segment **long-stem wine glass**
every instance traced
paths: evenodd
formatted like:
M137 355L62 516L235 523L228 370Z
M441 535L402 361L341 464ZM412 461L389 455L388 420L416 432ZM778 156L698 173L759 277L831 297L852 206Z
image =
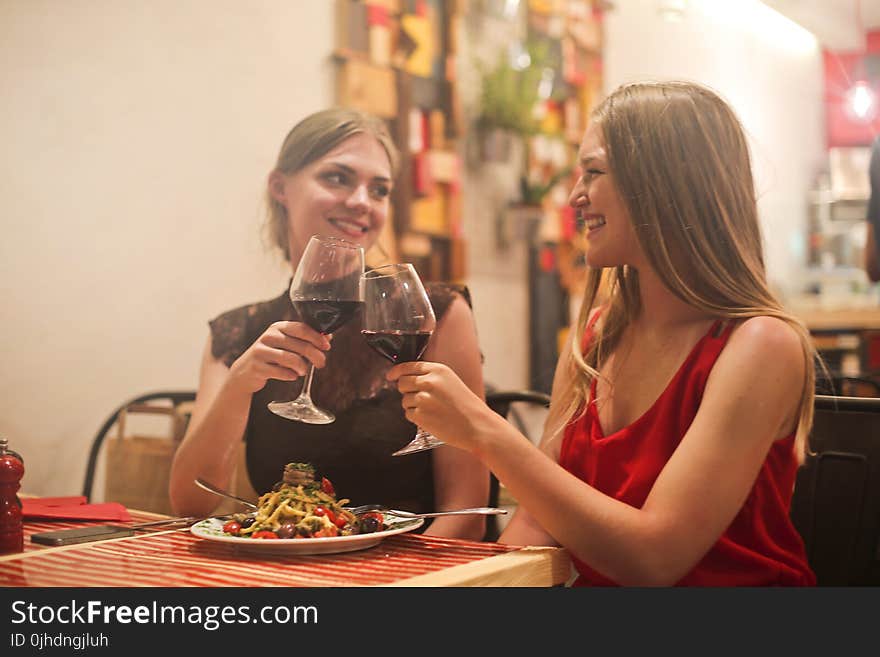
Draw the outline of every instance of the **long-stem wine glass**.
M419 360L426 347L436 325L436 319L428 296L417 273L411 264L392 264L367 271L364 275L364 320L362 332L369 346L394 364ZM430 449L445 444L427 431L417 428L417 433L411 442L392 454L398 456Z
M361 246L342 240L329 237L313 236L308 243L291 282L290 298L301 320L315 330L323 334L333 333L354 317L363 304L362 285L362 275L364 271L364 252ZM311 399L311 387L315 366L310 363L300 395L292 401L274 401L268 404L269 410L285 418L311 424L329 424L336 418L331 412L317 407Z

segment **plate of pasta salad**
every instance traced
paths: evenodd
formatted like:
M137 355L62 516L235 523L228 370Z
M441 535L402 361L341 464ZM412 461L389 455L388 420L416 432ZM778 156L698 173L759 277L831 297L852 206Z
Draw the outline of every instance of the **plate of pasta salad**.
M356 551L375 546L387 537L415 530L422 526L424 520L397 518L374 511L354 516L345 506L349 500L337 498L332 483L325 478L317 479L313 466L303 463L290 463L285 466L283 480L274 486L272 490L260 496L257 511L250 513L202 520L190 528L191 533L203 539L230 544L244 550L277 554L323 554Z

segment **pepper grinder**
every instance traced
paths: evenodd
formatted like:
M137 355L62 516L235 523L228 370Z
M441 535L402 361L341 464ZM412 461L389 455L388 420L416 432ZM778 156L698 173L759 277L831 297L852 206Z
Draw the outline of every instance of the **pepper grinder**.
M8 441L4 438L0 438L0 554L23 552L23 527L21 502L17 495L24 472L23 460L18 454L8 448Z

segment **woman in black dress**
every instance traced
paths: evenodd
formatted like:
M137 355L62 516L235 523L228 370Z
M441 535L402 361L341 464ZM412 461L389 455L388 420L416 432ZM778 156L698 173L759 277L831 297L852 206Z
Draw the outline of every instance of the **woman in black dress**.
M418 512L485 505L488 495L488 473L478 460L460 449L448 447L397 457L390 455L412 439L416 427L404 417L397 388L384 378L390 364L368 347L362 337L360 315L337 331L331 341L301 322L285 290L278 297L231 310L213 319L203 357L199 388L190 425L172 466L170 494L175 511L183 515L209 515L219 500L192 484L196 476L227 487L235 468L240 440L246 440L247 473L256 492L264 493L280 480L286 462L309 462L334 484L338 495L358 503L381 503ZM267 183L268 225L273 239L294 271L312 234L338 237L362 245L366 250L374 245L387 219L398 154L381 120L346 108L316 112L299 123L288 135ZM424 357L448 364L477 395L484 396L480 357L475 328L466 290L446 285L427 285L438 323ZM266 409L269 401L292 399L297 395L309 362L317 367L311 394L316 404L335 413L336 421L327 425L314 425L282 419ZM437 519L425 533L479 540L485 529L481 516L453 516Z

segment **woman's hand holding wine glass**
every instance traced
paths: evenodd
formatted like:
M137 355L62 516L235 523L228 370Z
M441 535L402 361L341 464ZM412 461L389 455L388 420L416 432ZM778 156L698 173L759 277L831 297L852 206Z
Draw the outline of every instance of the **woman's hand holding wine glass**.
M371 270L364 274L364 320L362 333L370 347L394 364L418 360L424 351L436 325L436 320L429 298L415 269L409 264L393 264ZM434 448L444 444L431 434L419 429L413 440L392 455L403 455Z
M294 381L308 373L311 364L320 369L325 365L326 357L325 352L330 349L330 342L328 338L302 322L292 321L277 321L270 325L264 332L233 364L230 369L230 383L250 395L262 389L269 379L288 381Z
M480 440L487 436L500 435L508 425L504 419L488 407L483 399L472 391L449 366L436 362L406 362L392 368L387 375L388 380L396 382L402 395L402 402L407 419L442 437L444 443L469 451L478 451L484 448Z
M290 298L302 321L320 334L331 334L353 318L363 305L362 280L364 269L364 249L358 245L334 238L315 236L310 239L292 280L290 290ZM293 401L272 401L267 407L273 412L288 419L314 424L329 424L336 418L331 412L317 407L311 399L311 385L314 372L314 359L309 359L308 368L300 395Z

